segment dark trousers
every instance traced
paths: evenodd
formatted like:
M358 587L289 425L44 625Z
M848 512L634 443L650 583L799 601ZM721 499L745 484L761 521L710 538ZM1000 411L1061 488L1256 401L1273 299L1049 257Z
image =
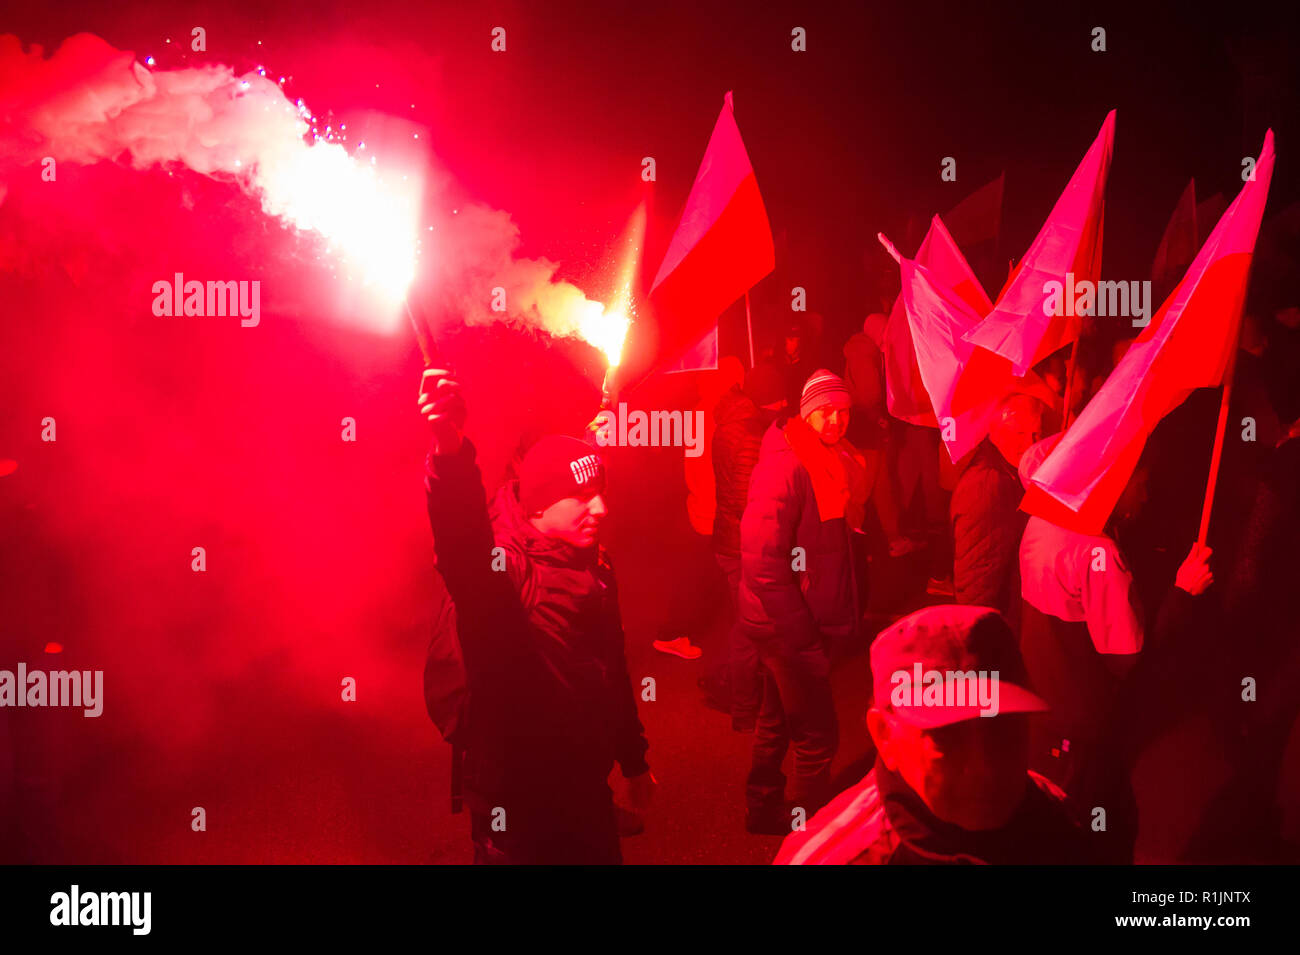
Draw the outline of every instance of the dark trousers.
M831 694L829 655L824 641L819 640L798 649L780 645L778 640L756 642L764 677L762 706L756 726L752 766L747 780L746 807L752 814L785 813L785 782L782 764L791 744L794 749L794 775L787 804L804 808L808 818L829 799L831 763L838 743L838 726Z
M554 780L543 777L533 780L533 785L547 788L546 793L530 793L527 797L493 800L467 792L471 816L471 836L474 846L474 865L621 865L622 859L612 794L604 778L589 780L560 792L554 789Z
M738 620L738 590L741 572L741 558L715 555L718 564L726 577L732 612L731 623L728 631L727 660L725 666L726 678L730 693L731 713L733 718L756 719L760 709L763 692L763 684L757 648Z

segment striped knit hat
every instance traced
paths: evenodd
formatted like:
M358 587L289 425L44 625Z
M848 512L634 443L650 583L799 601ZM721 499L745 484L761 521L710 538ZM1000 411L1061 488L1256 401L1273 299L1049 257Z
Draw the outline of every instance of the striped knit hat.
M817 369L804 384L800 402L800 415L805 418L813 411L827 405L832 405L838 408L847 409L851 407L852 401L847 385L841 377L825 369Z

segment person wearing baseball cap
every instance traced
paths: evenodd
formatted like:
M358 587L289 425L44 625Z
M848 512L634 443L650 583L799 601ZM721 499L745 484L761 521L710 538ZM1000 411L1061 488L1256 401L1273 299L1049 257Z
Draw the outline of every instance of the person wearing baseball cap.
M1003 618L992 608L964 605L939 605L918 610L880 633L869 650L874 695L866 723L878 753L875 765L862 781L839 795L781 845L775 864L1079 864L1094 861L1088 834L1075 819L1060 788L1029 770L1029 720L1049 707L1031 690L1014 636Z
M464 754L464 789L470 812L476 864L618 864L621 860L618 817L607 779L616 761L627 780L633 808L646 809L656 783L644 756L648 748L628 674L615 577L597 536L605 514L605 468L594 446L564 435L543 436L531 446L517 466L518 480L504 482L488 507L473 445L464 436L466 410L459 383L444 369L426 369L421 387L419 409L429 422L434 442L426 464L426 494L438 568L453 606L439 612L425 667L426 707L445 738Z
M811 813L829 797L830 766L839 738L829 679L830 644L855 636L859 615L849 536L862 525L869 482L866 458L843 437L849 421L851 398L842 378L822 368L808 378L800 395L799 414L777 419L763 435L740 528L741 569L737 611L743 638L756 647L764 681L750 773L746 784L746 827L750 832L782 834L790 830L782 763L788 748L794 748L794 778L789 796L793 804Z

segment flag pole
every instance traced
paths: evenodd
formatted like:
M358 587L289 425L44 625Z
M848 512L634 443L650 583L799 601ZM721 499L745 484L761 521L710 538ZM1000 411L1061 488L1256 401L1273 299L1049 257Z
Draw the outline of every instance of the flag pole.
M752 321L749 290L745 291L745 302L747 326L750 364L752 370L755 366L755 357L753 341Z
M1077 352L1079 345L1079 337L1074 337L1067 363L1066 378L1064 392L1064 402L1062 424L1062 431L1067 430L1071 421L1073 388L1074 384L1077 359Z
M1241 318L1238 318L1238 332L1233 341L1233 347L1225 373L1213 451L1212 455L1197 542L1202 548L1206 545L1226 429L1226 425L1234 379L1239 345Z

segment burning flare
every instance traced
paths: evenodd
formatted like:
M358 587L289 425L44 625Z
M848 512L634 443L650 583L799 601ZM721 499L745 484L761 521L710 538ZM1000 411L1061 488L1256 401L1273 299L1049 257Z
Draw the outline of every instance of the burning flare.
M444 185L425 203L423 175L404 176L382 167L364 141L349 143L345 125L335 127L315 118L301 100L293 102L264 68L239 77L228 67L217 65L170 70L149 68L128 51L118 50L90 33L68 38L48 59L38 44L25 49L18 37L0 34L0 202L4 197L6 173L51 157L73 163L124 162L138 169L180 163L200 174L233 181L258 198L264 210L297 229L319 233L348 272L394 307L405 297L418 267L427 272L444 312L472 325L514 320L559 337L581 337L603 352L611 367L617 365L635 311L629 293L644 230L645 208L634 213L618 298L610 308L591 300L574 285L556 278L556 263L520 256L521 236L509 214L454 195L445 177L427 177ZM437 254L419 259L421 209L434 216ZM505 290L505 312L490 307L493 289ZM402 308L393 307L389 331L401 320Z
M616 305L612 311L607 311L605 306L596 301L586 301L583 306L583 312L578 321L579 334L584 340L604 353L610 368L617 367L621 359L623 347L631 322L624 307Z
M46 156L83 165L126 157L135 168L179 162L201 174L233 179L260 199L264 210L297 228L319 233L364 282L394 302L403 298L416 270L419 190L398 176L383 178L361 144L351 156L339 140L347 135L317 121L300 100L294 105L263 68L239 77L227 66L210 66L172 70L150 70L129 51L119 51L92 34L79 34L66 40L48 60L38 44L25 51L16 36L0 37L0 169L34 163Z
M581 337L605 354L610 369L616 368L621 361L623 348L635 313L633 302L633 284L637 276L646 225L646 206L643 201L632 214L623 237L627 248L622 262L618 290L613 304L608 308L596 302L585 302L578 324Z
M373 167L348 154L340 144L318 140L301 150L290 150L257 163L250 178L262 198L264 210L301 229L317 232L328 240L329 246L358 270L363 284L374 287L393 303L402 300L416 272L416 201L404 190L380 178Z

